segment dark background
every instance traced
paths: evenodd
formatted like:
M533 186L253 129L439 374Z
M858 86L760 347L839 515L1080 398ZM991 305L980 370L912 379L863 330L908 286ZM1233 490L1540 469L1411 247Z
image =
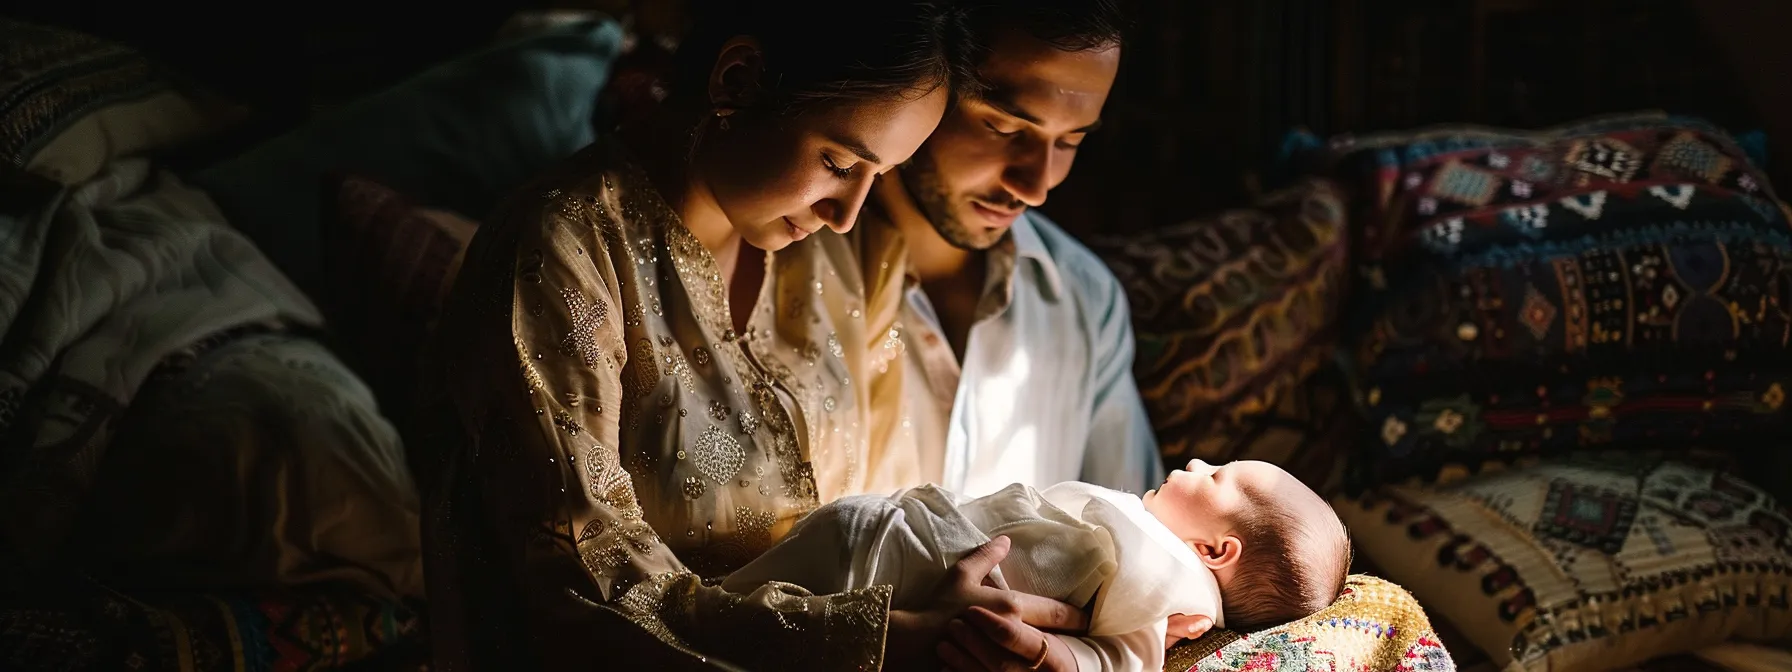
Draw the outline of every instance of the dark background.
M1075 232L1122 232L1168 223L1247 202L1289 129L1302 126L1320 135L1405 128L1448 121L1536 128L1594 114L1650 108L1700 115L1736 131L1763 129L1784 160L1769 166L1783 185L1792 179L1792 96L1775 73L1792 72L1792 3L1775 0L1132 0L1136 24L1103 130L1090 140L1071 178L1044 208ZM460 4L381 0L290 4L102 0L0 1L12 16L71 27L139 47L213 90L252 106L255 116L234 138L241 143L293 126L318 110L389 85L423 68L488 42L500 24L517 10L553 7L594 8L632 17L640 31L676 33L683 7L679 0L479 0Z

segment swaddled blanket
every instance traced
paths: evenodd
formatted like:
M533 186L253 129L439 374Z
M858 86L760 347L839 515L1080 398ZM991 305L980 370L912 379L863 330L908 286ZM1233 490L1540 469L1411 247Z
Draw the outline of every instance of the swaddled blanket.
M1010 589L1090 608L1090 622L1086 637L1064 639L1084 670L1162 670L1167 619L1172 614L1208 615L1223 626L1218 587L1214 576L1178 538L1144 508L1139 497L1084 483L1066 482L1038 490L1017 483L982 498L965 498L933 486L916 487L889 497L866 495L845 497L823 506L801 520L783 541L727 577L722 587L741 594L772 581L794 584L822 594L879 585L892 586L892 609L924 609L950 567L966 554L995 536L1009 536L1014 546L990 578Z

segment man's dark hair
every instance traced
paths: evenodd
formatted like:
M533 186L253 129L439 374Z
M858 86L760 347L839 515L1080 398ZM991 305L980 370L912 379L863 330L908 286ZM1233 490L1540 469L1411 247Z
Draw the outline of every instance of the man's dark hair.
M1014 28L1065 51L1080 51L1103 48L1121 44L1129 25L1118 0L962 0L981 44L989 44L998 28Z
M941 86L973 93L976 86L971 29L967 13L958 3L940 0L696 0L690 6L695 22L679 47L671 94L695 100L701 97L723 44L738 35L755 38L764 56L764 69L754 109L780 115L794 115L817 105L894 99L907 95L925 94ZM832 34L817 33L817 26L840 30Z

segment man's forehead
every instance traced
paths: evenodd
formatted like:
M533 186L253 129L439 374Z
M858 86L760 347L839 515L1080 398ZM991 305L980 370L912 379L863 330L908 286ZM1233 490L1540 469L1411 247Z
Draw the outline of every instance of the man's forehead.
M1095 120L1113 85L1119 62L1120 46L1078 51L1063 51L1042 40L1014 31L1006 31L992 44L990 53L978 70L989 87L983 98L991 105L1022 117L1046 115L1084 117L1080 123L1090 123Z

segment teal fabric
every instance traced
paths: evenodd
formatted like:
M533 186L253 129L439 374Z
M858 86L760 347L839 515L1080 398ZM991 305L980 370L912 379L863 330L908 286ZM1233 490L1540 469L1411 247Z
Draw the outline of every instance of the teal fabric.
M304 290L316 297L322 273L320 227L324 211L323 176L330 173L361 174L393 187L423 205L451 210L477 220L486 216L504 194L593 140L592 115L622 41L621 27L606 19L570 24L464 56L423 73L392 88L320 115L300 128L192 175L190 181L210 193L233 226L248 236Z

